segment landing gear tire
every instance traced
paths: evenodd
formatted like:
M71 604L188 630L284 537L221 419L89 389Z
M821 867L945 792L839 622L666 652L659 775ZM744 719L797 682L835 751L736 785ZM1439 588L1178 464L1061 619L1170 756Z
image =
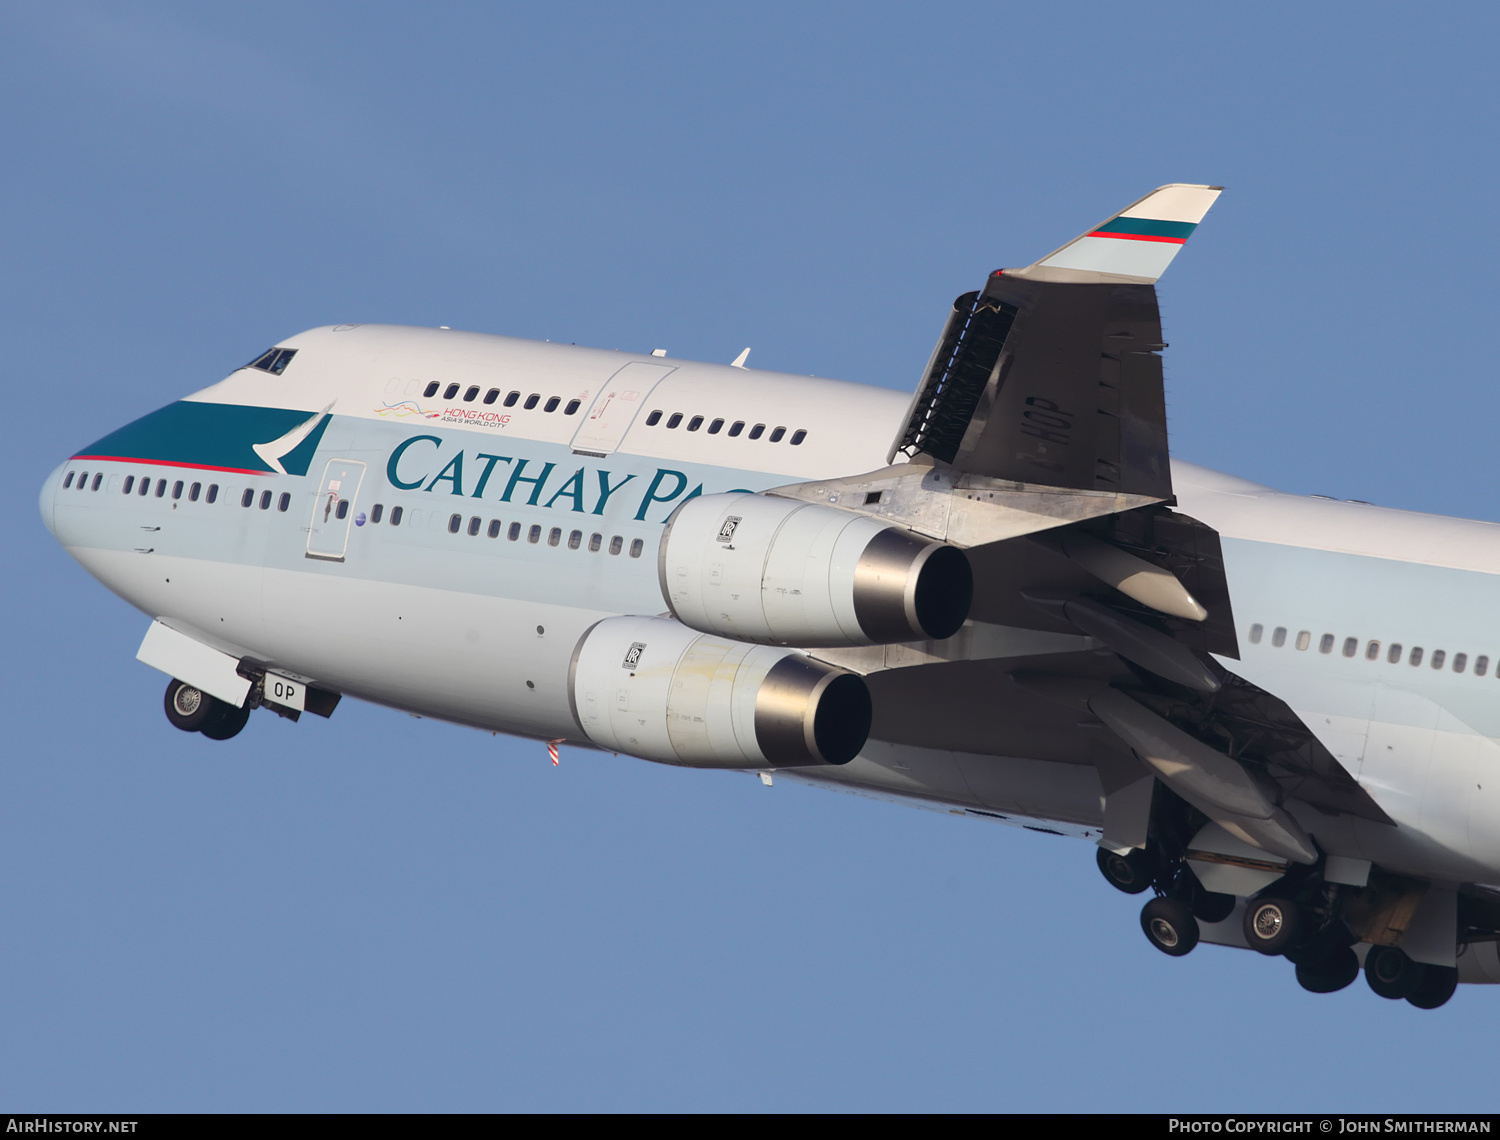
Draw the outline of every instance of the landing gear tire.
M236 735L246 726L251 710L248 706L236 707L220 702L222 706L219 715L210 719L199 731L206 737L213 740L228 740Z
M1416 991L1422 981L1423 967L1413 961L1399 948L1384 946L1373 946L1366 956L1365 965L1366 980L1371 990L1379 996L1391 1000L1404 998Z
M1305 990L1315 993L1329 993L1338 991L1350 985L1358 976L1360 967L1357 955L1352 948L1345 946L1314 962L1301 962L1296 965L1296 980Z
M1307 923L1299 908L1289 900L1278 898L1252 899L1244 912L1243 929L1244 937L1250 948L1267 955L1278 955L1300 942Z
M1420 976L1405 999L1412 1005L1421 1009L1435 1009L1446 1003L1454 994L1458 981L1457 969L1427 964L1422 966Z
M1143 849L1133 849L1123 855L1119 855L1100 846L1097 853L1097 862L1100 870L1108 882L1118 890L1128 894L1139 894L1150 887L1155 875L1155 860Z
M214 719L224 706L222 702L199 689L175 679L168 684L164 699L166 716L173 726L185 732L199 731Z
M1193 915L1200 923L1213 924L1221 922L1229 918L1235 907L1236 899L1235 895L1205 891L1195 892L1191 907Z
M1187 955L1199 941L1199 926L1189 907L1182 901L1166 897L1157 897L1145 904L1140 919L1143 932L1154 947L1171 956Z

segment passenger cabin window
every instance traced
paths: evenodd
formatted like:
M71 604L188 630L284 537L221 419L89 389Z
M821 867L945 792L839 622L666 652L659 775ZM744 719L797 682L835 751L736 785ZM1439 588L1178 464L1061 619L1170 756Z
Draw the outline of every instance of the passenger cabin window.
M1414 667L1421 664L1423 657L1423 651L1422 647L1413 647L1409 656L1409 664Z
M63 489L69 489L72 487L75 477L75 472L69 471L65 477L63 484Z
M683 419L683 414L679 412L674 412L668 419L666 425L667 429L675 429L680 425Z
M262 492L259 507L262 511L268 510L271 504L272 498L272 492L268 490Z
M384 509L382 504L377 503L372 506L370 514L370 520L372 524L379 524L382 518Z
M283 348L271 348L251 362L247 367L256 369L277 375L281 375L298 350Z
M1387 652L1387 662L1393 664L1397 664L1401 661L1403 648L1402 643L1392 643Z
M290 493L284 492L279 496L277 508L279 512L284 513L288 511L291 503L291 497ZM342 518L347 511L347 501L340 503L340 508L339 517Z
M1463 673L1467 665L1467 654L1463 653L1458 653L1454 656L1452 668L1455 673Z
M217 499L219 491L219 487L216 483L209 486L205 499L208 504L214 504Z
M723 428L725 421L721 418L716 418L709 424L708 431L709 434L718 434Z
M661 410L653 410L648 416L646 422L648 426L656 426L660 421L663 414Z
M616 535L611 537L608 549L609 555L616 555L620 554L623 547L623 540L622 536Z
M469 387L464 396L464 402L473 402L478 396L480 390L479 386L475 385Z
M740 435L745 426L744 421L736 421L730 428L728 434L731 437L736 437Z
M402 506L397 505L391 508L389 525L394 527L401 525L404 509Z
M520 522L513 522L510 526L507 534L508 540L513 542L518 540L520 536L522 528Z
M521 395L519 391L511 391L506 397L502 406L509 407L513 407L518 401Z
M424 390L424 398L430 398L436 395L440 386L439 382L434 381L427 384Z
M172 496L173 500L180 500L182 496L184 488L184 481L178 480L173 483Z
M468 535L472 537L479 535L482 524L482 520L477 515L470 518L467 530Z
M123 494L128 495L132 493L135 480L134 475L127 475L123 485Z
M95 474L91 487L92 490L97 492L100 488L104 474L101 472Z
M461 515L456 513L451 515L448 524L448 531L452 534L457 534L461 528L463 520Z
M550 530L548 537L548 545L552 547L557 547L561 540L562 533L561 528L555 527Z
M778 444L785 435L786 430L784 426L778 426L772 430L769 442Z
M488 537L492 539L498 538L501 532L502 526L501 520L497 519L492 519L489 524L487 531Z
M540 525L534 524L529 529L527 537L528 544L537 544L541 538L542 528Z
M445 390L443 398L446 400L452 400L456 395L460 386L458 383L450 383Z
M568 549L575 550L579 549L582 539L582 531L575 530L570 533L568 541Z
M590 537L588 548L590 552L598 552L602 544L602 534L598 533L593 533Z
M1298 633L1295 643L1295 648L1299 651L1305 651L1310 646L1310 631L1304 630Z
M1367 644L1365 656L1368 661L1378 661L1380 654L1380 642L1376 640L1372 640Z
M1489 658L1485 655L1481 655L1475 659L1474 668L1474 672L1476 676L1485 676L1488 670Z
M704 417L700 415L694 415L687 425L687 430L694 433L700 429L704 421Z
M807 435L806 429L798 429L792 436L790 442L791 446L797 446L802 444Z
M574 415L579 409L581 405L581 400L574 399L569 401L564 410L564 414L568 416Z
M1342 654L1347 658L1354 657L1358 649L1358 638L1350 637L1345 639L1342 650Z
M1272 646L1279 648L1285 644L1287 633L1286 627L1277 627L1273 633L1272 638Z
M540 400L540 395L536 393L532 393L527 398L523 406L524 410L531 410L535 408Z
M544 412L550 413L555 412L561 402L560 397L553 396L548 398L543 408Z
M629 556L633 558L639 558L643 551L643 540L638 538L632 541L630 547Z
M1332 652L1335 642L1335 636L1328 632L1321 637L1319 647L1319 652L1323 654L1328 654Z
M484 398L483 403L487 405L491 405L496 401L500 394L500 390L496 388L488 390Z
M1257 644L1261 641L1263 634L1263 626L1258 623L1252 625L1249 632L1249 641L1253 644Z
M166 491L167 483L165 479L159 479L156 486L155 495L158 499L164 497Z
M201 494L202 484L198 482L194 482L189 489L188 497L190 502L197 502Z
M1434 650L1431 657L1430 667L1435 670L1440 670L1444 663L1446 656L1446 650Z

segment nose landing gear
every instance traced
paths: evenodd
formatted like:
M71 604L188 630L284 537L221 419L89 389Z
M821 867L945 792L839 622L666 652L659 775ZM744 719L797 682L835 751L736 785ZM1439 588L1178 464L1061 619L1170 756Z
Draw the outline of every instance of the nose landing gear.
M210 739L225 740L237 735L247 723L250 711L248 703L243 707L236 707L184 682L173 679L166 689L164 705L167 718L174 727L186 732L198 732Z

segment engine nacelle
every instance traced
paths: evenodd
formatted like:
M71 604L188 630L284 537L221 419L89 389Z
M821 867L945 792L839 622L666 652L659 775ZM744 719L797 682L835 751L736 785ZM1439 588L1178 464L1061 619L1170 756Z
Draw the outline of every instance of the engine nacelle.
M662 537L658 564L662 592L672 613L688 627L745 641L764 644L830 647L895 643L949 637L964 624L972 598L974 579L963 551L853 512L749 493L703 495L686 503L673 514Z
M573 653L569 689L575 717L589 739L602 747L656 761L698 768L775 768L848 763L863 749L871 724L872 702L863 678L792 651L737 642L698 633L669 618L615 617L599 622L586 632Z

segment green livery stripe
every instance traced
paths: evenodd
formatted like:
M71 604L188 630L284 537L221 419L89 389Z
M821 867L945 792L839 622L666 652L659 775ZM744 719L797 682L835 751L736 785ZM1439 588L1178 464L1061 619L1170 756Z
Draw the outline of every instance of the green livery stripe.
M1170 238L1185 241L1197 227L1195 223L1118 217L1091 232L1098 234L1125 234L1149 237Z
M287 409L179 401L149 414L100 439L78 453L76 458L97 458L249 473L275 473L273 469L254 452L253 445L274 442L318 413ZM280 460L287 474L305 475L331 417L325 414L306 438Z

